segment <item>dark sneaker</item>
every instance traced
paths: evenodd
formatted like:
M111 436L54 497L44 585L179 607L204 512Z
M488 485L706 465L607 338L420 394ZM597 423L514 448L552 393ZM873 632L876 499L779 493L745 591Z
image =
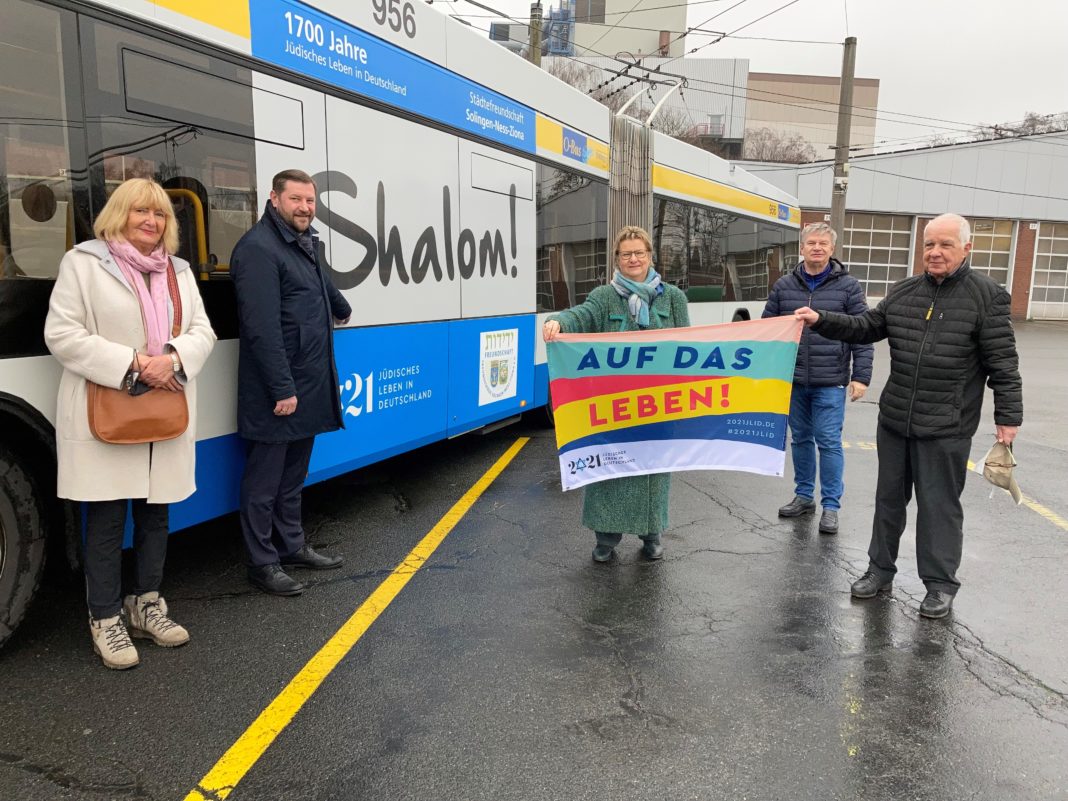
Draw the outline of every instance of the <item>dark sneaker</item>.
M322 570L340 567L344 561L342 556L328 556L317 552L310 546L306 544L294 553L280 558L280 563L284 565L302 567Z
M892 587L892 583L893 579L884 579L869 570L859 579L851 585L851 593L853 597L860 599L866 599L871 598L882 592L889 592Z
M814 499L795 496L791 502L781 507L778 511L779 517L795 517L814 512L816 507Z
M952 607L954 599L954 595L945 592L934 590L929 590L920 605L919 610L921 616L934 619L942 618L948 615Z
M831 535L838 533L838 510L824 509L821 516L818 529L819 533Z
M613 557L615 553L614 548L606 545L597 544L593 550L592 557L595 562L604 563L610 561Z
M662 559L664 554L664 548L661 543L653 541L645 541L641 550L642 554L648 559L653 561Z
M279 596L296 596L301 594L305 589L304 585L294 579L284 572L280 565L275 564L248 568L248 578L251 584L266 593Z

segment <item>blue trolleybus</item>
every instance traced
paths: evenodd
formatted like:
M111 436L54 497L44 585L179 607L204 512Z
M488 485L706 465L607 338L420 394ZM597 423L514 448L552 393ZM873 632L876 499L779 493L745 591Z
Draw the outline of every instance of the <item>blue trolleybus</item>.
M317 482L437 440L504 423L547 403L547 376L538 316L578 303L607 276L610 111L425 3L414 0L217 0L110 0L92 1L0 0L0 643L11 634L32 599L47 550L77 558L81 509L55 499L54 421L60 368L45 349L42 328L60 258L75 243L92 237L92 221L113 187L129 177L154 177L170 192L181 222L182 256L197 266L206 307L220 341L199 382L197 493L170 511L175 531L235 510L243 452L236 430L237 322L228 262L234 244L262 213L273 173L300 168L316 177L323 262L355 310L349 325L334 334L346 429L317 438L309 481ZM797 201L702 150L653 134L651 175L656 263L666 279L691 293L695 323L747 318L759 309L771 280L796 250Z

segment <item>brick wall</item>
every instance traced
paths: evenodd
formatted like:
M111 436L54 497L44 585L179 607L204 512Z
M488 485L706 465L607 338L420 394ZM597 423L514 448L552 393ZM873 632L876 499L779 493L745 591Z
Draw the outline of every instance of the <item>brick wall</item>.
M1033 275L1032 270L1038 230L1031 230L1032 221L1021 220L1016 222L1017 228L1016 243L1012 273L1012 281L1010 289L1011 297L1011 315L1014 320L1022 320L1026 319Z
M923 234L925 226L935 218L932 216L918 216L915 221L914 236L914 250L912 268L912 275L919 275L924 272L923 257Z

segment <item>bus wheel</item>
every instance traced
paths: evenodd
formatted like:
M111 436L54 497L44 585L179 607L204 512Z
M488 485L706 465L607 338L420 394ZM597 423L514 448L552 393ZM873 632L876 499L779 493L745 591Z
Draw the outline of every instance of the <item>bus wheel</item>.
M0 647L4 644L21 621L38 589L45 561L46 533L43 524L43 518L30 476L9 451L0 447Z

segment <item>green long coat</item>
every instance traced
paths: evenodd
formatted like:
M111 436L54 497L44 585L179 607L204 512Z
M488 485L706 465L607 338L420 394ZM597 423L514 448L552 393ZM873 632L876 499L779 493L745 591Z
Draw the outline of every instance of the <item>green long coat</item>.
M659 533L667 528L670 473L615 478L588 485L585 490L582 524L596 532L636 534L640 536ZM602 286L593 290L584 303L549 318L559 321L563 333L602 333L640 330L629 312L626 300L611 286ZM690 323L685 295L676 287L664 284L664 292L656 297L650 307L650 329L688 327Z

